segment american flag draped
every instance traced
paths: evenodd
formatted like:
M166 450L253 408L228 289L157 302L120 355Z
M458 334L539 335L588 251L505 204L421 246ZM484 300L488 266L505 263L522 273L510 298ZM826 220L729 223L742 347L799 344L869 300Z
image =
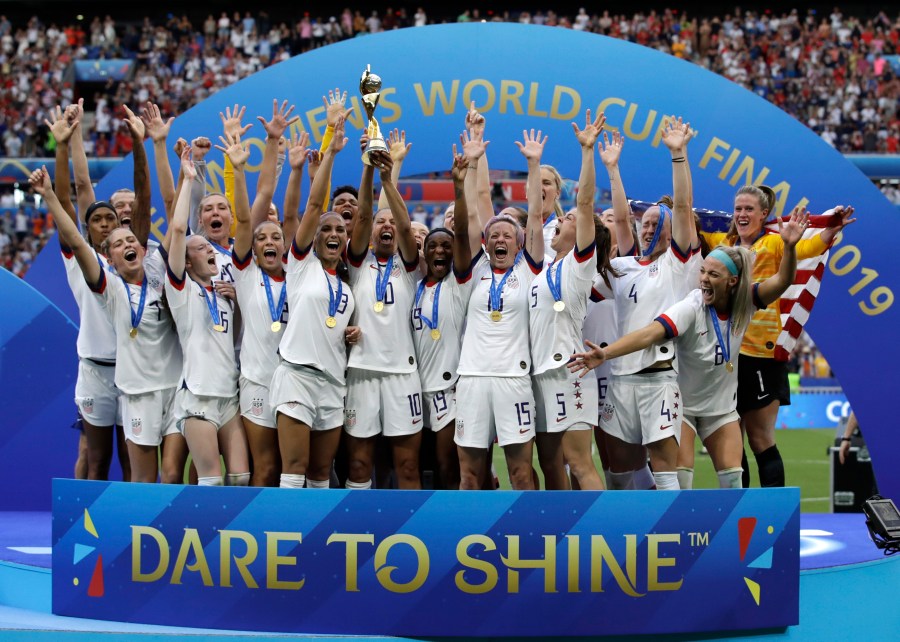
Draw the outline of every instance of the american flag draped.
M826 249L824 253L814 257L798 260L797 273L793 283L782 296L779 301L782 330L777 340L774 355L776 360L787 361L796 345L817 299L827 263L829 253ZM706 232L728 232L733 213L713 210L694 208L695 213L699 216L701 229ZM803 239L808 239L839 223L840 218L831 209L820 215L809 215L809 225L803 234ZM640 201L630 201L633 213L641 213L655 203ZM773 219L766 225L766 229L777 234L778 228L777 222ZM783 217L783 221L788 221L790 217Z

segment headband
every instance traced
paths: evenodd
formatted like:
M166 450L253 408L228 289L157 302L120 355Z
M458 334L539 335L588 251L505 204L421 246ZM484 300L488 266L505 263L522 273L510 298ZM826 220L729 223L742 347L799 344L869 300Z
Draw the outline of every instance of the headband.
M735 263L727 253L719 249L713 249L706 257L715 259L721 262L728 270L731 275L735 276L739 276L739 271Z

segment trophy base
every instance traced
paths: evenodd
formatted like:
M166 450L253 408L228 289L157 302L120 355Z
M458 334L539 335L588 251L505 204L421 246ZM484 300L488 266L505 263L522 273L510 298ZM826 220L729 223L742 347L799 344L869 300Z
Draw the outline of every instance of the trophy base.
M389 153L389 149L383 138L371 138L368 142L366 147L362 155L362 160L366 165L378 167L371 159L372 152L382 152Z

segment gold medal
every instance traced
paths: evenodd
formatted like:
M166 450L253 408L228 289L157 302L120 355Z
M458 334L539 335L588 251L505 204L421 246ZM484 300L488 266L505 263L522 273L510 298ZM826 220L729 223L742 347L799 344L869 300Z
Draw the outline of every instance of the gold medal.
M336 319L332 316L328 316L325 320L325 324L328 328L332 328L336 327L337 323Z
M225 329L224 325L218 324L217 324L213 326L213 330L220 333L225 331Z
M491 320L495 322L499 322L502 318L502 316L501 312L497 310L493 310L492 312L491 310L490 316Z
M728 373L732 373L734 370L734 366L732 362L728 361L727 363L726 361L726 369Z
M379 313L383 311L385 305L383 301L376 301L373 307L374 307L374 312Z
M563 301L559 300L554 303L553 307L554 311L559 312L561 312L565 310L565 304Z
M432 329L430 334L432 339L436 341L440 339L441 335L440 331L436 328L435 328L433 329Z
M279 321L274 321L271 325L271 330L276 333L280 331L281 329L281 322Z
M136 327L132 327L129 333L130 337L133 339L135 339L138 333L138 329Z

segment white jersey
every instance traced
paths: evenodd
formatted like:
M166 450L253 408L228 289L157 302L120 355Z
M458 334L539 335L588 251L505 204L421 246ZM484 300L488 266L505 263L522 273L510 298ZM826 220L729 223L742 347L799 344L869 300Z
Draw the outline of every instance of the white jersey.
M616 302L617 332L619 337L647 326L664 310L683 298L690 291L698 286L696 275L701 261L699 250L694 250L683 256L673 244L659 257L650 263L634 257L619 257L612 260L612 265L622 276L609 275L612 286L611 293ZM669 340L646 349L613 360L611 368L614 375L634 374L658 362L674 359L675 354L673 342ZM610 292L598 274L594 281L594 290L607 298Z
M583 339L588 340L600 346L605 347L618 339L615 305L615 301L610 298L598 301L589 301L588 310L583 325ZM612 360L604 363L592 370L598 381L600 401L604 400L606 396L606 391L611 375ZM587 351L587 345L583 348Z
M169 269L166 284L166 294L177 328L183 354L182 383L193 395L230 398L238 396L238 374L235 365L234 342L234 307L231 301L217 293L214 288L205 288L185 274L180 280ZM213 305L218 317L217 322L225 329L219 333L213 328L216 323L209 305Z
M301 250L293 242L287 265L288 306L292 312L292 317L283 334L279 347L281 357L292 364L308 366L318 370L335 382L344 385L347 365L347 352L345 342L345 333L355 308L354 296L349 286L341 282L337 275L326 271L310 246ZM335 327L327 327L326 320L331 316L329 306L333 298L335 307L334 311Z
M722 415L735 410L738 381L737 364L743 333L738 335L728 332L729 327L728 320L715 315L721 337L729 346L729 357L735 369L729 373L708 306L703 303L700 289L690 292L686 298L665 310L657 319L665 328L667 336L675 340L679 364L678 382L683 396L684 412L690 416L705 417ZM752 292L756 302L756 286Z
M255 262L251 251L243 261L236 256L233 257L233 264L238 305L241 311L243 328L240 354L241 374L252 382L268 387L275 370L279 363L278 348L288 322L288 307L286 298L287 286L284 277L267 276L273 305L276 309L275 319L272 318L263 270ZM277 321L280 325L278 331L273 331L272 326ZM279 301L284 304L279 308Z
M219 275L214 277L212 282L223 281L230 283L235 283L235 278L234 274L235 270L232 258L233 239L229 239L229 245L226 247L221 246L208 239L215 252L217 266L219 269Z
M115 384L125 394L140 394L177 387L182 367L182 356L172 316L164 299L165 263L158 251L144 258L144 268L146 288L145 299L134 337L132 337L132 312L136 313L140 306L142 285L127 284L118 276L104 270L95 292L100 295L102 303L110 317L115 332L116 360Z
M556 255L556 251L552 249L551 244L552 241L556 235L556 231L558 220L557 214L552 213L543 224L544 250L545 262L554 260Z
M490 264L488 255L483 252L476 263L470 280L464 284L462 290L467 303L467 321L458 371L460 375L506 377L529 375L531 368L531 356L529 342L529 308L531 299L530 288L535 277L541 271L543 262L536 262L524 251L517 259L501 290L498 310L502 315L499 321L491 320L491 286L494 281L498 289L505 273L495 274Z
M71 249L61 245L61 249L68 282L79 310L80 320L77 341L77 352L79 357L112 364L116 358L116 339L111 319L104 309L102 304L85 281L85 277ZM98 262L108 278L116 278L110 269L106 258L97 254Z
M591 244L584 252L574 250L559 260L545 266L531 286L529 301L530 309L530 341L534 375L565 366L573 353L583 350L582 327L586 313L593 277L597 274L595 244ZM557 276L559 280L561 301L566 307L558 313L554 308L556 302L548 278L555 284Z
M458 377L457 373L465 318L465 305L459 282L452 272L437 283L427 283L424 279L417 284L416 292L422 287L422 293L417 304L413 306L411 314L412 331L419 367L419 373L423 392L433 392L445 390L455 384ZM432 329L427 323L435 321L435 299L437 295L437 323L436 328L440 334L439 339L435 340L432 336ZM471 270L467 274L460 277L465 281L471 278Z
M413 306L416 284L420 275L418 259L412 265L405 265L399 253L393 255L392 269L384 291L383 308L379 313L373 310L377 300L376 283L379 278L384 278L386 264L378 261L370 250L363 258L357 261L350 255L349 262L350 284L357 303L353 323L361 328L361 339L350 350L349 367L385 373L411 373L416 371L415 348L407 315Z

